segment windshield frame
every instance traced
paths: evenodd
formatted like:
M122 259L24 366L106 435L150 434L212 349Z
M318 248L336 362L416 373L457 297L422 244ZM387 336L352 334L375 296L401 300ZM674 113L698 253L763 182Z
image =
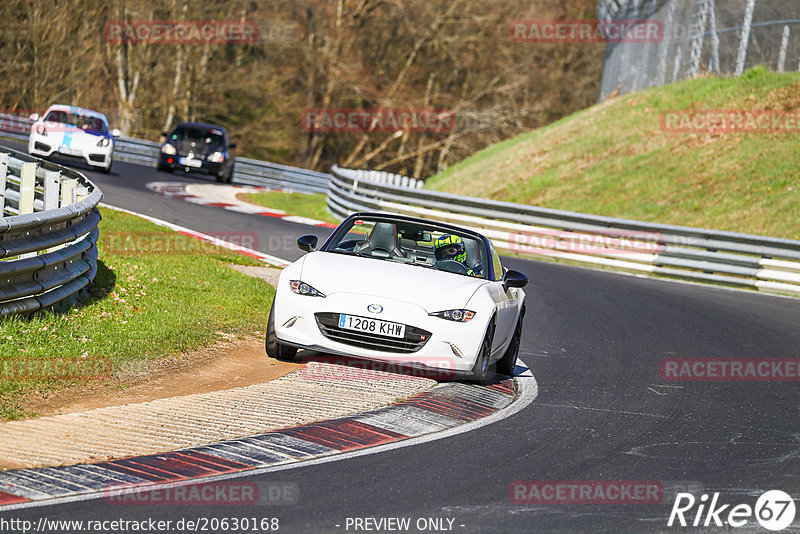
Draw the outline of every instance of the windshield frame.
M405 216L377 213L360 212L351 215L341 223L318 250L324 252L395 262L418 267L431 268L437 271L463 275L476 280L484 280L495 281L494 270L491 265L490 242L486 237L474 231L440 222ZM363 219L372 222L387 222L402 226L422 226L425 231L437 232L443 234L455 234L463 238L474 240L476 247L476 259L482 268L482 272L478 274L470 274L451 271L436 267L436 259L433 264L419 263L413 260L394 258L384 258L360 253L355 250L351 252L334 248L335 245L348 240L347 236L352 230L356 219Z
M109 127L106 119L98 114L92 113L87 113L80 111L74 111L62 109L49 109L42 121L46 122L71 126L89 132L105 135L109 135ZM98 121L102 128L100 129L89 128L83 126L88 126L89 121ZM59 120L54 120L53 114L59 114ZM81 119L80 121L70 120L75 118Z

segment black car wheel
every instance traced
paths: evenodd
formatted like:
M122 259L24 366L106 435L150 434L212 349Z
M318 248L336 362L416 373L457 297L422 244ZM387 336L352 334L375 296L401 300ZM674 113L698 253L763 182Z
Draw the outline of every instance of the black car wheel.
M275 336L274 323L274 304L270 311L267 327L265 342L265 350L268 356L281 360L288 361L296 361L297 348L280 344Z
M513 376L519 351L525 308L523 307L520 314L512 339L504 355L497 363L497 370L498 372L506 375Z
M471 371L470 381L475 383L482 384L487 381L489 362L491 355L491 350L495 327L494 319L492 319L482 343L480 351Z

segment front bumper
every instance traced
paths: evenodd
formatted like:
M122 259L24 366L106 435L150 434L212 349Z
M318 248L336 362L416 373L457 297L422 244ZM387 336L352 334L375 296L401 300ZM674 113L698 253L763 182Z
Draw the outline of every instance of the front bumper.
M172 170L179 169L183 169L192 172L197 172L212 175L219 175L223 173L227 161L219 162L212 162L205 160L193 160L196 161L200 161L200 167L194 167L180 164L179 161L181 157L185 157L177 154L173 155L168 155L163 153L159 153L159 166L163 168L168 168Z
M50 136L46 136L33 132L29 138L28 150L29 154L41 157L49 157L53 155L70 159L80 160L91 166L102 167L108 167L112 161L113 151L113 142L104 147L98 146L86 146L87 142L80 145L71 145L68 147L60 144Z
M279 342L301 348L334 354L343 355L458 375L469 373L472 369L483 339L488 319L479 313L468 323L460 323L428 315L427 311L412 303L380 299L384 311L378 315L369 313L366 307L377 302L375 297L350 293L335 293L324 298L298 295L287 288L288 284L280 284L273 305L276 336ZM397 323L406 325L407 339L393 342L391 337L354 333L338 329L331 335L331 319L342 313ZM421 335L426 336L424 340L411 338Z

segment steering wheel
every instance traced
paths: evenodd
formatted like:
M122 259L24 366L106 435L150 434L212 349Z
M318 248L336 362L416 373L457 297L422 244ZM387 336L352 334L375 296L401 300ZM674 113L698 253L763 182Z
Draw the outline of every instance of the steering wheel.
M435 263L435 267L440 270L457 274L468 274L468 270L466 266L459 262L454 260L441 260Z

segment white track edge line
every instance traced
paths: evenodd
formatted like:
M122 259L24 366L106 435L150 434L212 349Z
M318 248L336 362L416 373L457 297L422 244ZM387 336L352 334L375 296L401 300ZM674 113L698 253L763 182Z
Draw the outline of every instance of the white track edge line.
M142 214L129 210L104 203L99 203L100 207L105 208L139 217L160 226L168 228L179 232L183 232L202 240L237 252L242 252L257 257L266 263L280 267L286 267L292 262L278 257L222 240L216 237L193 230L150 216Z

